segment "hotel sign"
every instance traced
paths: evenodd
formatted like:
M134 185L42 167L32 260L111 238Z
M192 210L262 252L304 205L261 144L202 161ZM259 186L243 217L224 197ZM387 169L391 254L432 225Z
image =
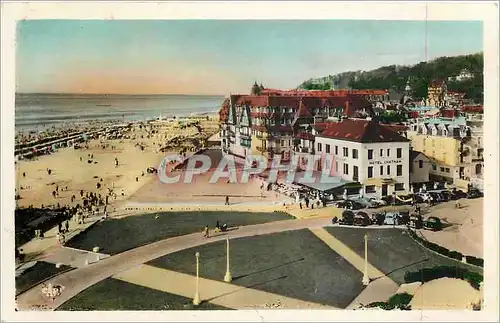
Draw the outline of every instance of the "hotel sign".
M402 162L402 160L393 160L375 161L371 160L370 162L369 160L369 165L377 165L394 164L401 164Z

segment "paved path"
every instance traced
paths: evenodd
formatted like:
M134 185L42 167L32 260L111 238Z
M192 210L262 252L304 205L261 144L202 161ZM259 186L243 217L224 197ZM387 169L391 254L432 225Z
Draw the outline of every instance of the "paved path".
M368 262L368 275L370 279L370 283L368 285L354 300L346 309L354 309L358 307L362 304L368 304L377 301L385 301L397 292L399 285L374 266ZM361 257L346 245L336 238L323 228L317 228L309 230L336 252L350 263L362 273L364 273L364 258Z
M330 218L313 218L302 220L287 220L255 225L245 226L229 232L216 235L207 240L198 233L167 239L121 253L84 267L60 275L51 280L51 284L59 284L65 287L62 295L52 301L43 296L40 285L18 296L18 309L25 310L45 308L53 310L83 290L107 278L131 269L152 260L174 252L217 241L225 240L227 236L234 238L268 234L292 230L308 228L320 228L330 223Z
M200 278L199 287L201 301L207 301L214 304L228 308L237 309L251 309L266 308L266 305L279 304L281 309L338 309L338 308L291 298L276 294L218 281L202 278ZM147 265L141 265L130 270L119 274L113 277L117 279L145 287L182 296L191 299L194 297L196 286L196 276L189 275Z
M364 259L361 257L346 245L336 238L323 228L315 228L310 231L314 234L325 243L333 250L343 257L357 269L362 273L364 273ZM371 280L376 278L385 276L385 274L379 270L369 263L368 264L368 275Z

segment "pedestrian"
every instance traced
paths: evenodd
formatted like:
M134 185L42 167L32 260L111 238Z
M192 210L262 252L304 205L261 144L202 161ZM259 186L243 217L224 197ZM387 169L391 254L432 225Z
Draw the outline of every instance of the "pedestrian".
M72 195L71 200L72 204L73 203L76 197L74 196L76 195Z
M58 224L58 233L61 233L62 229L62 224L60 221Z
M66 221L65 226L65 232L69 232L69 221Z
M23 173L23 177L26 177L26 173L24 171Z
M225 205L229 205L229 196L226 196L225 199Z
M304 208L302 206L302 201L299 202L300 209Z
M208 225L206 225L204 231L204 237L209 238L209 229Z
M56 192L59 192L59 187L60 186L56 185Z
M305 200L306 208L309 208L309 200L306 196Z
M56 191L53 191L52 194L55 199L56 197Z
M80 155L80 161L82 161L82 157Z
M136 176L136 182L140 181L139 180L138 176L137 178Z
M84 194L83 190L80 190L80 196L83 197L83 192Z

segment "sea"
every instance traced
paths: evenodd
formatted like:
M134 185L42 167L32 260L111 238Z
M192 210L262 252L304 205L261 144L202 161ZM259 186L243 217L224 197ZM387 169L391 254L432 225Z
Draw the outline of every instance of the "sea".
M193 115L203 115L217 113L225 97L223 96L189 95L98 95L76 94L16 94L15 107L15 125L16 131L40 131L46 128L71 123L80 123L92 121L109 121L113 120L128 121L144 121L164 117L181 117Z

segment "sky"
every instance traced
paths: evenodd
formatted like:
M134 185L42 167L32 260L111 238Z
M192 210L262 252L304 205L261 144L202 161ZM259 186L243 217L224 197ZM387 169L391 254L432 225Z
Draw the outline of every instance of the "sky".
M135 94L211 94L248 93L254 81L261 82L268 88L294 88L306 79L355 70L368 70L387 65L400 64L411 65L425 60L425 35L427 29L427 58L475 53L483 50L482 22L469 21L429 21L427 25L422 21L319 20L91 20L25 20L18 23L16 41L16 79L17 93L112 93Z

